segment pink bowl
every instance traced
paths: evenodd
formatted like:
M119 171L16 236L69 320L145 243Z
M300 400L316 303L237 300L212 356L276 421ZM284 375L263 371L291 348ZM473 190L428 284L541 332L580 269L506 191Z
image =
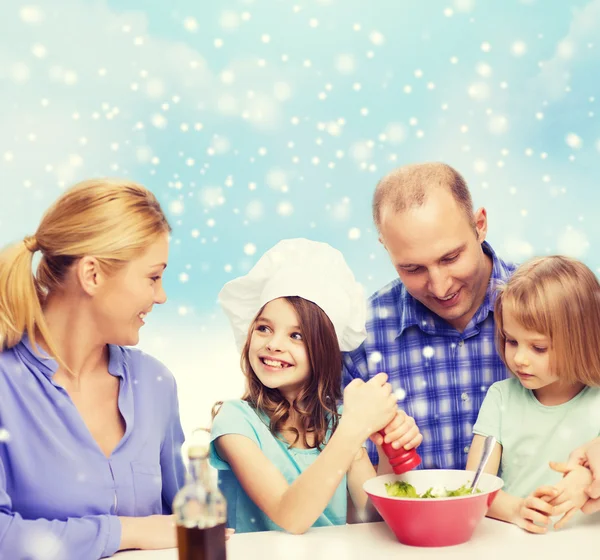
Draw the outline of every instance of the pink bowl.
M391 497L387 495L385 483L403 480L415 486L417 493L422 494L430 487L454 490L472 481L475 473L470 471L454 470L418 470L398 475L393 474L379 476L365 482L363 488L370 498L374 506L401 543L412 546L431 547L449 546L464 543L470 539L477 525L485 515L494 498L503 485L503 481L499 477L485 473L481 476L478 487L482 492L473 495L445 498L428 499Z

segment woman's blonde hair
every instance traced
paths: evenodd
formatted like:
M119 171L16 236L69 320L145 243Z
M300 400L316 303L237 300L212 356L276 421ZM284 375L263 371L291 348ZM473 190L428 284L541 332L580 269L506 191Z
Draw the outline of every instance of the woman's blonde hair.
M549 338L551 343L550 356L553 363L553 372L567 383L579 382L589 386L600 386L600 284L592 271L585 265L577 260L562 256L549 256L534 259L520 266L504 286L500 287L495 306L496 339L498 352L505 363L505 338L502 314L505 309L513 314L516 321L526 329L537 332Z
M81 182L67 191L46 211L34 235L0 252L0 351L13 347L27 334L36 349L36 331L40 335L53 356L58 358L42 310L47 296L62 287L68 270L77 260L85 256L94 256L108 274L114 273L130 261L141 255L160 235L172 231L155 196L141 185L125 180L94 179ZM33 254L39 250L42 256L34 276L32 269Z

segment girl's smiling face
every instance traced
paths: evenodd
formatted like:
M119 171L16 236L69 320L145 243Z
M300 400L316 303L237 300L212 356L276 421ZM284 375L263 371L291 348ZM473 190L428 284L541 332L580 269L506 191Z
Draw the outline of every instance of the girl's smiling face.
M294 399L304 385L308 382L311 373L308 356L298 316L292 305L282 297L268 302L254 323L249 349L249 361L252 369L262 384L269 388L278 390L290 401Z

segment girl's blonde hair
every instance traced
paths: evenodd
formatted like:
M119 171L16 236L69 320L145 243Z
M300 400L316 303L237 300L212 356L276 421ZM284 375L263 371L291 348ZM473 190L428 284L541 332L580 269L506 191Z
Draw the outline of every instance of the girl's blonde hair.
M554 373L567 383L579 382L589 386L600 386L600 284L592 271L585 265L577 260L562 256L549 256L534 259L520 266L504 286L500 287L495 306L496 339L498 352L505 363L505 338L502 315L504 309L512 313L516 321L526 329L537 332L549 338L551 343L550 353Z
M47 296L63 287L66 274L73 263L85 256L95 256L103 270L111 274L142 254L160 235L172 231L155 196L141 185L125 180L94 179L81 182L67 191L47 210L34 234L0 252L0 351L14 347L27 332L35 349L37 331L52 354L60 360L55 350L42 310ZM39 250L41 257L35 276L32 271L33 254Z

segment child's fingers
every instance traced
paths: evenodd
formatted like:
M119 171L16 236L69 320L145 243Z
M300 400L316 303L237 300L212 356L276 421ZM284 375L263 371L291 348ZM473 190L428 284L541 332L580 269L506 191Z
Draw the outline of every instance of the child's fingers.
M570 510L566 512L560 520L554 525L554 529L560 529L564 527L568 522L575 514L578 511L577 508L571 508Z
M557 505L553 508L553 512L552 515L554 516L558 516L566 513L570 510L574 508L574 506L571 500L565 500L565 501L558 505Z
M374 385L384 386L387 383L388 375L382 371L371 378L367 383Z
M384 430L386 435L385 436L385 443L391 443L396 441L405 435L410 428L410 424L406 422L406 417L405 413L398 410L394 418L388 425Z
M419 433L417 436L406 445L403 447L407 450L413 449L418 447L422 442L423 438L422 434Z
M540 524L546 526L550 524L550 519L548 515L533 508L527 508L523 517L528 520L534 523Z
M546 496L551 500L553 499L561 493L558 489L552 486L543 486L538 488L533 492L531 496L537 498L542 498Z
M566 474L575 468L571 465L566 464L568 463L550 461L549 465L551 469L562 474Z
M384 429L385 435L392 434L397 431L402 424L404 420L405 415L402 411L398 411L392 420Z
M529 496L526 500L525 505L526 509L536 512L545 517L553 515L554 508L547 502L537 497L533 496ZM530 519L529 517L526 518Z
M552 506L556 508L556 507L561 506L565 503L569 501L569 497L567 493L566 493L562 491L560 493L551 500L549 502Z
M545 527L541 527L531 522L527 521L525 523L524 529L529 532L537 534L543 534L547 532L547 528Z
M544 534L547 530L548 518L542 514L534 510L528 509L530 508L525 508L523 512L524 524L523 528L529 532L539 534ZM537 525L536 526L536 522L540 523L544 526Z
M419 429L414 425L407 430L403 435L394 441L393 441L392 445L395 449L399 449L406 446L408 444L419 435Z
M383 444L384 440L383 436L380 435L379 432L377 432L373 434L368 438L377 446L381 446Z

